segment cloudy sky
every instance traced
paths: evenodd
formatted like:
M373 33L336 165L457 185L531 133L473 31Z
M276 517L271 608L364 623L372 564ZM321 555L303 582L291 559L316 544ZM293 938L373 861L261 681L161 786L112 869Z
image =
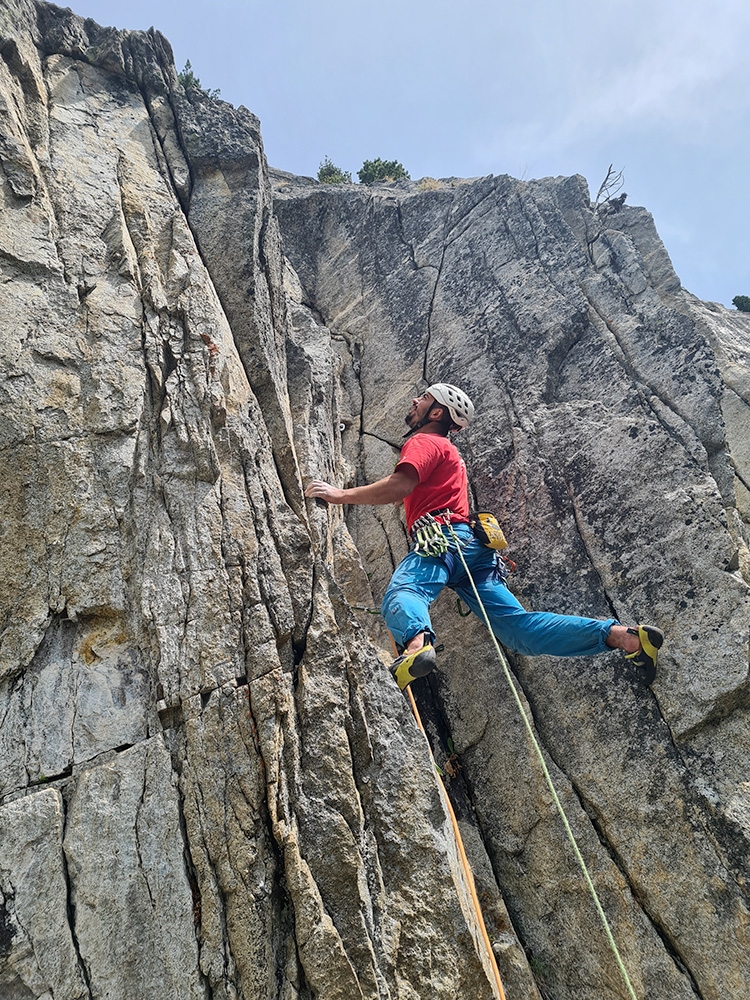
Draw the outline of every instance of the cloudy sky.
M221 88L221 98L247 107L260 117L268 162L284 170L314 176L324 155L354 176L366 158L398 159L414 178L506 174L525 178L582 173L595 193L610 163L623 170L629 203L649 208L684 286L702 298L729 305L736 294L750 295L750 198L747 187L750 146L750 4L745 0L474 0L383 0L366 4L347 0L68 0L75 11L102 24L134 29L158 28L172 44L178 69L189 59L204 88Z

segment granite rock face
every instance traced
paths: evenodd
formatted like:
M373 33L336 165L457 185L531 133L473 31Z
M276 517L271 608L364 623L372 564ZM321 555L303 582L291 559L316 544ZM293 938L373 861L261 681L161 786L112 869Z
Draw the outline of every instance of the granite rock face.
M9 0L0 11L0 502L0 996L20 1000L177 997L246 1000L492 997L495 993L429 747L386 669L389 641L372 610L407 542L395 508L326 509L303 500L303 483L315 474L350 485L391 471L409 398L421 380L454 379L475 398L480 418L459 439L478 502L500 513L517 565L512 588L533 608L658 622L670 636L653 690L645 689L615 652L590 661L510 658L517 682L639 998L740 997L748 978L750 811L748 716L750 323L683 291L647 212L636 208L596 217L581 178L520 182L507 177L339 189L268 170L256 117L179 85L168 43L157 33L117 32L35 0ZM447 593L434 608L443 650L438 674L414 686L461 825L508 998L627 996L503 678L479 622L461 618Z
M740 996L748 974L747 824L743 817L748 771L748 568L747 465L749 320L684 293L647 212L626 208L599 225L582 178L521 182L505 177L362 188L325 186L277 172L273 184L285 250L299 278L301 298L349 348L357 380L354 409L362 416L343 434L351 459L338 482L370 481L391 471L404 420L393 400L433 381L456 381L478 403L478 419L458 438L479 507L499 512L517 565L512 587L529 608L661 624L669 638L653 690L644 689L616 652L588 661L510 656L580 841L585 844L639 996ZM485 845L513 921L550 995L597 997L619 989L605 945L503 678L479 622L460 620L446 595L434 614L444 665L431 685L463 762ZM391 567L379 554L403 554L405 534L395 513L352 507L347 520L380 595Z

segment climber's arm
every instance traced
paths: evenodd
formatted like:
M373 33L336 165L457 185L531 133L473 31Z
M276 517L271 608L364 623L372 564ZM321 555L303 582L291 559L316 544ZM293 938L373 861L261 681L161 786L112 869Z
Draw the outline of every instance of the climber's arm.
M392 474L372 484L346 489L341 489L320 480L315 480L309 484L305 492L305 497L322 499L331 504L379 505L398 502L411 493L418 484L419 480L416 470L409 465L401 465Z

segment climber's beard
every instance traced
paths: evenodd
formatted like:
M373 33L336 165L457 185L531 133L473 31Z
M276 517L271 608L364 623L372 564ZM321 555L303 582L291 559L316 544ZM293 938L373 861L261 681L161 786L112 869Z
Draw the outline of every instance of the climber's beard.
M423 396L412 400L412 404L405 418L405 422L412 430L420 421L427 416L435 402L433 397L424 394Z

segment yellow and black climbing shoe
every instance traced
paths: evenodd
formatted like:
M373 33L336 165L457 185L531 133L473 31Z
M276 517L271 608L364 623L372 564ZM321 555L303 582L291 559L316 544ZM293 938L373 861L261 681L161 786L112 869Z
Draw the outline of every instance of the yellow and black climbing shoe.
M647 625L640 625L636 628L629 628L628 633L638 636L641 646L640 650L624 655L640 671L648 687L652 684L656 675L658 652L664 641L664 634L658 627Z
M390 669L399 686L402 691L415 679L429 674L436 666L436 655L434 647L430 644L425 644L419 649L411 653L401 655L391 664Z

